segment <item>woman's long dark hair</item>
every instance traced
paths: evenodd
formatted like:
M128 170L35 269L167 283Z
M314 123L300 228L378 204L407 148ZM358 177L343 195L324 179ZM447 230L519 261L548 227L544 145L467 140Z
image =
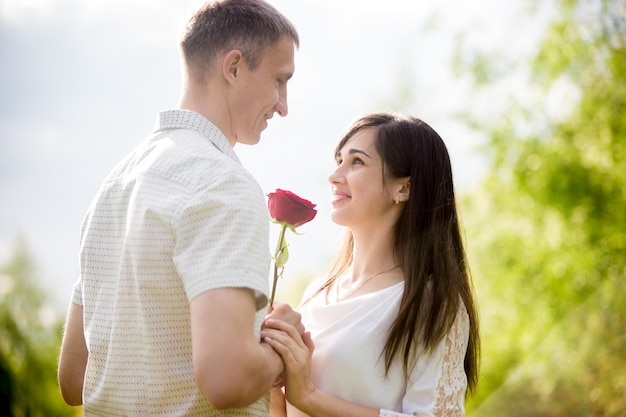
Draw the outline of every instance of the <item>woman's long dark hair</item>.
M428 124L415 117L394 115L386 113L375 113L362 117L354 122L338 142L335 152L341 150L347 141L358 132L367 129L376 129L376 148L383 162L383 181L389 178L411 177L409 197L395 226L395 252L405 275L405 287L398 314L390 329L382 354L385 360L385 368L388 373L394 358L401 357L406 378L418 348L431 353L449 332L461 307L458 301L462 301L469 316L469 342L464 361L464 366L470 392L474 392L477 385L480 359L480 349L477 308L475 302L472 282L460 232L449 155L442 139ZM320 291L331 285L340 275L347 271L352 262L353 250L353 235L348 231L346 239L331 268L328 279Z

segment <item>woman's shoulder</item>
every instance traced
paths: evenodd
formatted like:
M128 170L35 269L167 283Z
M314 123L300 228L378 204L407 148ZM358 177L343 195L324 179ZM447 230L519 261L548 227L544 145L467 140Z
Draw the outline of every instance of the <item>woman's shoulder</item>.
M307 285L303 293L302 299L302 303L304 303L308 300L315 296L326 282L328 280L328 276L325 274L313 278Z

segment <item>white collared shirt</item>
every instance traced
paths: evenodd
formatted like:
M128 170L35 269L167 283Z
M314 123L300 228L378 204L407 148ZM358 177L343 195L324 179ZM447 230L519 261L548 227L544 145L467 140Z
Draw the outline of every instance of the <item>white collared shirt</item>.
M160 113L153 134L121 161L108 176L90 207L83 223L80 250L80 277L75 287L72 300L83 307L85 336L89 352L84 388L84 411L86 416L115 415L203 416L220 415L204 398L195 386L192 363L189 303L197 295L208 290L227 287L247 287L255 291L257 302L257 332L267 304L269 262L269 218L262 189L241 164L225 136L203 116L190 111L174 110ZM242 416L267 416L267 397L236 414Z

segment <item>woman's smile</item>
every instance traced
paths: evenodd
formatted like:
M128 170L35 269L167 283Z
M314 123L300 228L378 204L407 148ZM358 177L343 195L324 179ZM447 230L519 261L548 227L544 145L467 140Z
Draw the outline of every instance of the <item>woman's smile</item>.
M339 204L351 198L352 197L348 194L344 192L337 190L333 190L331 204L334 206Z

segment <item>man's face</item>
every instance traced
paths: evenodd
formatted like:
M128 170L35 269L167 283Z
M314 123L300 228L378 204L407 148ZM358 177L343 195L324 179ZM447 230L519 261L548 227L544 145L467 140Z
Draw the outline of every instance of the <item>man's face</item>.
M276 113L284 117L288 114L287 93L287 83L293 74L295 65L294 60L295 45L292 40L282 37L274 46L267 48L258 67L253 72L244 64L240 74L241 78L237 86L231 110L231 126L236 142L251 145L259 142L261 133L267 126L267 121Z

